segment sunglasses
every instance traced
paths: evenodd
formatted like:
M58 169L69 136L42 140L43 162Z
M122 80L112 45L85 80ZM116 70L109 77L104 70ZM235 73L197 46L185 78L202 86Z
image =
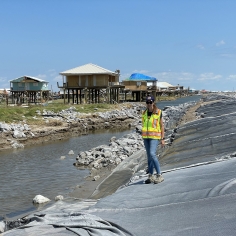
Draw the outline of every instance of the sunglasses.
M150 101L146 101L146 104L152 104L154 102Z

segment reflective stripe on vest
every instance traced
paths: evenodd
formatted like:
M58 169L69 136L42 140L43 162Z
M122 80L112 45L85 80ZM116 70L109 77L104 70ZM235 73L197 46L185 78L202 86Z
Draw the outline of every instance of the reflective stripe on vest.
M144 138L161 139L161 132L160 121L161 111L159 108L157 112L152 114L150 118L148 120L148 112L147 110L143 112L142 119L142 137Z

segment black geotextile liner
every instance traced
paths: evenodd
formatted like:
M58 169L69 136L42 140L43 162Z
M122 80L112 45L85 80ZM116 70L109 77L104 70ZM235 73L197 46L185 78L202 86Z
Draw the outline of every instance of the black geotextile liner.
M87 236L94 236L98 235L107 236L130 236L134 235L122 227L112 222L104 220L102 218L80 211L81 205L79 204L67 204L63 202L62 205L64 206L57 205L49 210L42 211L28 216L28 223L19 227L20 228L15 228L5 232L3 235L12 236L18 235L21 236L32 236L30 235L45 236L53 235L62 236L70 235Z
M197 111L206 117L212 117L220 115L218 114L224 115L222 114L227 114L232 112L235 111L236 107L236 103L235 99L228 99L224 100L220 100L212 101L205 105L200 107Z
M164 169L183 166L206 161L211 161L226 155L231 154L236 151L236 101L232 102L232 100L226 100L224 101L216 101L200 107L197 111L200 115L204 113L204 117L188 123L177 128L175 133L173 134L174 140L170 148L168 148L161 154L160 161Z
M159 184L144 184L145 177L133 183L129 186L118 191L116 193L101 200L95 205L90 208L89 213L111 221L124 227L136 235L142 236L145 235L178 235L194 236L205 235L209 236L222 235L235 235L236 229L236 171L236 158L231 159L209 164L203 164L199 166L171 171L163 174L165 181Z
M231 99L216 101L212 100L210 103L200 107L197 111L201 118L181 126L176 129L174 140L171 146L162 153L160 158L161 168L165 181L157 185L151 184L147 185L143 183L145 178L132 183L126 188L122 188L114 194L101 200L95 205L91 207L89 212L105 219L109 219L114 222L121 225L136 235L173 235L194 236L205 235L209 236L222 235L236 235L236 142L236 102Z

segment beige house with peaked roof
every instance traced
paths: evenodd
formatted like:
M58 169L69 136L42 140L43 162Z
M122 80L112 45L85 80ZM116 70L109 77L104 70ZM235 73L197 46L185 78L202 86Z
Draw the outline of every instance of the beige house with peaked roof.
M96 103L100 102L100 98L103 97L108 102L119 102L119 89L124 88L124 86L119 84L119 70L113 71L104 68L94 64L90 63L78 67L61 72L60 75L62 75L63 85L60 87L58 82L58 87L68 91L68 94L72 94L73 103L82 103L82 97L84 97L86 102L92 103ZM68 96L68 104L70 101L70 96Z

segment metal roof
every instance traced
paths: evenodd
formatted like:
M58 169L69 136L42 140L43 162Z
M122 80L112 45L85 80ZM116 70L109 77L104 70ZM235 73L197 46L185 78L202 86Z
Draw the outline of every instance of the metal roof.
M174 87L176 87L166 82L156 82L156 86L162 88Z
M26 79L31 79L36 81L37 82L42 82L49 83L46 81L35 77L29 76L25 76L27 75L23 76L22 76L13 80L10 80L10 82L21 82Z
M62 75L69 75L78 74L82 75L87 74L104 74L117 75L118 73L108 70L99 66L95 65L91 63L88 64L86 64L72 69L59 73Z

